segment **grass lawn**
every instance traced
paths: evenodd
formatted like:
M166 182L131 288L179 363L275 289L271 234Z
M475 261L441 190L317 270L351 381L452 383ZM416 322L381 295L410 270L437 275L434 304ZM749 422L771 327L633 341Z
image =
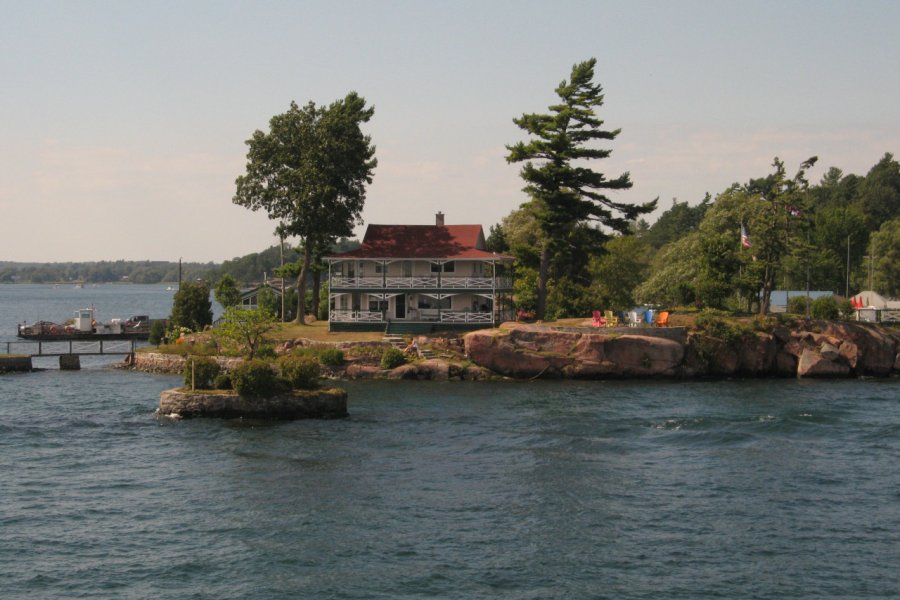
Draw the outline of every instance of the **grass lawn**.
M300 338L307 338L315 341L328 342L355 341L381 341L383 337L383 332L329 332L327 321L317 321L303 326L295 323L284 323L266 335L269 340L284 341Z

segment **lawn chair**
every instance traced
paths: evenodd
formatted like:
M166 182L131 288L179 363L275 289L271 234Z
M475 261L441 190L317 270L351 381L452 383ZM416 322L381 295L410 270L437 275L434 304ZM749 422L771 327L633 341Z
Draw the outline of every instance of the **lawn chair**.
M649 326L653 326L656 314L654 310L650 309L645 311L643 316L645 321Z
M629 327L637 327L641 322L641 318L637 311L632 310L628 314L627 323Z
M593 310L592 313L592 324L591 322L592 327L602 327L606 325L606 321L599 310Z
M656 324L657 327L669 327L669 317L670 313L667 311L663 311L659 313L658 318Z
M619 324L619 319L612 310L606 310L605 315L606 327L617 327Z

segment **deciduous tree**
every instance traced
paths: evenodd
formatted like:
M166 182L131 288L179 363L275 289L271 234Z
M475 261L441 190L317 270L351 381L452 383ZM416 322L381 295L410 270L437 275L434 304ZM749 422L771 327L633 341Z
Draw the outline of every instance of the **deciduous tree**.
M377 162L371 139L362 132L361 125L369 121L375 112L359 95L352 91L344 98L324 107L310 102L302 108L292 101L289 111L271 118L268 134L257 130L247 142L248 148L246 173L236 179L237 190L232 202L254 210L265 209L270 219L279 221L279 230L287 235L299 237L304 251L303 266L297 278L298 296L297 323L304 323L307 277L312 267L313 249L323 241L351 235L355 225L362 222L360 218L366 195L366 185L371 183Z

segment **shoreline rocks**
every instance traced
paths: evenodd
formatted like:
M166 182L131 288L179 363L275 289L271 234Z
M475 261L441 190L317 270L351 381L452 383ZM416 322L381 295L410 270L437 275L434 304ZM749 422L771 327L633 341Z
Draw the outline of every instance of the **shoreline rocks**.
M393 369L382 369L374 357L349 358L342 367L323 367L323 377L340 380L377 379L412 380L479 380L501 378L527 379L544 378L599 379L652 378L682 379L728 377L790 377L811 378L868 376L883 377L900 374L900 335L872 324L843 322L810 321L795 330L781 325L769 331L745 331L724 339L680 328L636 330L556 329L551 326L508 323L497 329L487 329L470 332L461 340L454 340L453 352L465 352L458 359L432 358L412 362ZM131 366L139 370L158 373L182 373L185 357L142 351L136 354ZM238 358L216 357L223 370L229 370L241 362ZM419 338L420 346L439 347L443 340Z
M466 356L475 363L492 371L513 378L679 378L743 376L756 377L813 377L888 376L900 372L900 336L867 324L815 321L807 324L808 329L794 331L782 326L770 332L745 332L733 339L726 340L695 332L685 333L684 341L639 332L622 334L603 331L555 331L551 328L532 325L507 324L503 328L476 331L465 335Z

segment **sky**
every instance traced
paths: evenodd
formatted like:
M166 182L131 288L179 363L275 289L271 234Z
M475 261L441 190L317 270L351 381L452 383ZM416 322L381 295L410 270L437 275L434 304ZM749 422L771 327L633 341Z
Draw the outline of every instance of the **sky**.
M236 178L245 172L247 139L293 102L327 104L356 90L376 111L364 128L376 147L378 163L362 215L365 224L432 224L439 210L448 224L479 223L486 230L525 202L518 165L506 163L506 146L528 138L511 120L524 113L543 112L556 100L554 90L577 62L596 57L595 81L603 86L606 100L597 115L620 136L607 144L613 155L591 165L611 178L628 171L635 185L614 195L616 201L640 203L659 197L657 216L676 199L693 204L736 183L767 175L777 155L791 172L813 154L820 158L810 177L816 183L831 165L862 176L887 152L900 152L900 3L895 0L815 1L453 1L308 1L0 0L0 261L57 262L126 259L219 262L267 248L278 241L268 216L233 204Z

